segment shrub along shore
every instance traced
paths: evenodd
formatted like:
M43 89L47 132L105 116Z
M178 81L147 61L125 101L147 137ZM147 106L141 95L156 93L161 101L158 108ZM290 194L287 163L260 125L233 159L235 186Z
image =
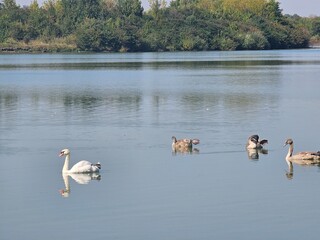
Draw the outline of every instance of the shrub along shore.
M222 50L258 50L303 48L320 45L320 17L301 17L297 15L283 15L278 1L271 0L171 0L169 7L164 0L149 0L150 6L149 11L144 11L140 0L48 0L40 6L35 0L28 6L21 7L16 4L15 0L3 0L0 4L0 52L75 52L79 51L102 52L136 52L159 51L189 51Z

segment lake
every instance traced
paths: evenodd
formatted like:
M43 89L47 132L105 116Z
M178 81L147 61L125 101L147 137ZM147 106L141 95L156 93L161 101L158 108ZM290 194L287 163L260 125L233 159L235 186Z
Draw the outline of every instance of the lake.
M65 239L172 240L211 239L316 239L319 235L320 209L316 206L320 199L320 167L295 165L291 172L285 160L288 149L283 147L285 140L290 137L295 141L295 151L320 150L319 130L320 82L320 49L299 50L216 52L81 54L0 54L0 160L2 165L0 179L0 239L20 240ZM99 175L79 175L62 176L61 171L65 159L59 157L60 149L69 148L71 152L71 165L82 159L101 163L102 168ZM172 136L179 138L199 138L200 142L193 151L180 153L171 150ZM248 153L245 148L247 138L253 134L259 134L260 138L269 140L266 153Z

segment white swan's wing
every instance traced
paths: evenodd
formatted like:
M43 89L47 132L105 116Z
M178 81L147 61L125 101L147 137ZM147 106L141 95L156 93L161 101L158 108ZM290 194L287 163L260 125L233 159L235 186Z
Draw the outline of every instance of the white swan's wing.
M92 165L92 163L86 160L81 160L83 161L80 161L73 166L74 167L79 167L88 166Z
M85 173L98 171L98 168L95 166L90 162L85 160L83 160L79 162L74 165L69 171L71 173Z

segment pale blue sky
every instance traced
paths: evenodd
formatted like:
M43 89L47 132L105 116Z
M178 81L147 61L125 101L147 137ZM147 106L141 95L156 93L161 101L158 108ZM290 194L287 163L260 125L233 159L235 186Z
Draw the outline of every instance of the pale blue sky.
M292 14L290 15L296 14L307 17L317 15L315 16L320 16L320 1L318 0L279 0L280 4L280 8L283 9L283 13L286 14Z
M279 0L280 4L280 8L283 9L283 13L286 14L297 14L301 16L307 16L305 17L316 15L316 16L320 16L320 1L318 0ZM16 0L17 4L22 5L28 5L33 0ZM147 0L142 0L142 3L145 9L147 9L149 5ZM42 4L45 0L38 0L38 4ZM169 0L166 1L169 2Z

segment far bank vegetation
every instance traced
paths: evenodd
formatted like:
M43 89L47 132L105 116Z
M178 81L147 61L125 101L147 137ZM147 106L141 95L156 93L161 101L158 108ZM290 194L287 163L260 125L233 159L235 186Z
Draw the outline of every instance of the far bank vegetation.
M145 12L140 0L47 0L40 6L36 0L27 6L18 6L14 0L2 0L0 4L0 51L60 52L79 51L110 52L178 51L231 50L258 50L303 48L318 44L320 37L320 17L306 17L283 15L278 1L272 0L172 0L169 5L163 0L149 0L150 8Z

